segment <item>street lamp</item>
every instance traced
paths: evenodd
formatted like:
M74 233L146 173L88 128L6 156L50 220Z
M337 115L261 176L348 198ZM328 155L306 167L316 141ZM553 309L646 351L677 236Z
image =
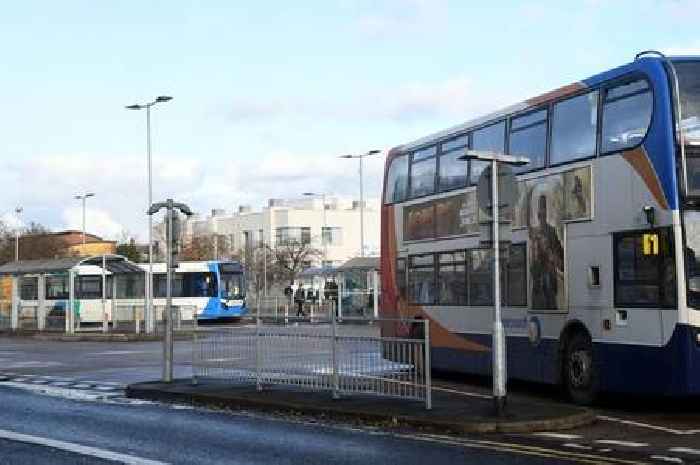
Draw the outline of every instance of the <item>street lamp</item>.
M340 156L339 158L350 159L359 159L360 190L360 206L361 240L361 250L360 254L363 258L365 253L364 238L364 205L363 182L363 159L367 157L375 155L381 153L381 150L373 149L364 154L352 155L354 154L348 154Z
M326 194L324 193L305 192L301 194L309 197L322 197L323 219L323 227L321 237L322 243L324 247L323 258L324 262L327 262L327 244L324 238L324 233L327 229L326 199Z
M170 383L173 378L173 323L172 300L172 285L174 278L174 271L177 266L175 260L176 248L174 243L178 236L179 226L177 233L174 229L177 220L177 210L189 217L194 214L186 204L174 202L171 198L165 201L150 205L147 211L149 217L157 213L162 209L166 209L166 216L165 220L166 230L166 246L167 250L166 267L166 281L165 334L163 340L163 382ZM192 316L196 319L196 314Z
M18 262L19 260L19 247L20 225L20 216L23 211L23 207L19 206L15 208L16 219L17 223L15 233L15 261Z
M82 201L82 244L86 244L86 199L96 195L93 193L86 193L82 195L75 195L75 199Z
M506 369L505 336L504 328L501 316L500 262L499 225L499 183L498 164L501 163L518 166L525 165L531 161L525 157L508 155L495 152L471 150L467 149L458 159L465 161L471 159L489 161L491 165L491 185L490 189L491 195L492 235L491 240L493 249L494 291L494 305L492 341L493 353L492 363L493 381L493 395L496 412L499 416L503 414L506 401Z
M134 104L126 106L126 109L133 110L146 110L146 121L147 125L146 136L147 162L148 196L148 207L152 206L152 162L151 139L151 119L150 114L151 108L158 103L168 102L174 98L170 96L158 96L154 101L144 104ZM149 259L148 278L146 282L146 306L146 312L148 316L147 325L147 333L153 332L155 321L152 304L153 292L152 287L153 263L152 216L148 215L148 250Z

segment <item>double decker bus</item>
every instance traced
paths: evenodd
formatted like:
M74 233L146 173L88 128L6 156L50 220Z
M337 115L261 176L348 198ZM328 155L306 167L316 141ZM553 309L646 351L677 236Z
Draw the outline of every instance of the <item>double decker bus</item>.
M511 217L512 241L502 252L502 317L506 333L508 378L562 385L576 403L591 403L600 391L682 396L700 393L700 57L666 57L657 52L642 52L632 62L471 121L391 149L386 159L381 220L382 315L430 319L433 367L441 370L489 375L491 371L491 337L493 313L493 262L490 250L480 247L479 223L487 219L476 203L476 182L489 162L459 159L469 149L526 156L531 163L514 168L517 188ZM417 328L395 325L385 331L407 337Z

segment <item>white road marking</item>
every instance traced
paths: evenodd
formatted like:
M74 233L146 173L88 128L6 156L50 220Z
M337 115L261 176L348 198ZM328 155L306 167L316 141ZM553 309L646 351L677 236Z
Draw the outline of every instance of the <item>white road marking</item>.
M595 442L599 444L616 445L626 447L647 447L650 445L647 443L633 442L629 441L611 440L596 440Z
M569 440L580 439L581 437L580 435L572 434L555 433L549 432L541 432L539 433L534 433L535 436L548 437L548 438L559 439Z
M566 447L575 449L586 450L591 450L594 449L590 446L583 445L575 443L564 443L563 446Z
M670 452L677 453L683 453L693 455L700 455L700 450L696 449L689 448L683 447L674 447L669 449Z
M656 430L678 435L691 435L700 433L700 429L688 430L682 430L676 429L655 425L634 421L628 420L607 416L597 416L598 421L599 420L618 423L627 425Z
M166 462L148 459L98 448L46 438L9 431L0 429L0 438L15 441L43 446L61 450L85 456L89 456L102 459L130 465L166 465Z
M91 353L91 355L120 355L137 354L148 353L144 351L128 350L113 350L111 351L107 351Z
M675 457L671 457L659 455L651 455L650 458L656 460L658 460L671 463L680 463L680 464L684 463L682 459Z
M445 392L471 397L486 399L492 399L492 396L478 393L461 391L453 389L436 386L433 385L432 388L433 391L438 391Z
M1 384L3 386L7 386L51 396L65 398L74 400L93 401L104 400L110 397L114 397L120 395L118 392L99 392L89 391L46 385L39 385L10 382L6 382Z

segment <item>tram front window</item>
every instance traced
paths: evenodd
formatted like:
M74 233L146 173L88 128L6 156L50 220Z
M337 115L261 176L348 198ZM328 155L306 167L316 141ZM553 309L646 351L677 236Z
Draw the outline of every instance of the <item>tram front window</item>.
M221 273L221 285L224 298L239 300L244 298L243 279L243 275L240 273Z

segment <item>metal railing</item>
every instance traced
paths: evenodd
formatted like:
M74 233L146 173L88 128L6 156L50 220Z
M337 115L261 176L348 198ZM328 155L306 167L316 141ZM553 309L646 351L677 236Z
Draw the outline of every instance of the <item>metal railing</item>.
M429 320L395 319L346 319L341 323L335 317L322 322L285 322L285 318L266 318L256 317L245 325L210 328L199 328L194 332L193 347L193 384L202 379L213 379L242 384L255 384L259 390L270 385L284 385L319 391L330 391L334 397L358 394L383 396L424 401L426 409L432 409ZM367 323L399 322L411 325L421 325L424 333L418 338L387 337L381 333L380 325Z

